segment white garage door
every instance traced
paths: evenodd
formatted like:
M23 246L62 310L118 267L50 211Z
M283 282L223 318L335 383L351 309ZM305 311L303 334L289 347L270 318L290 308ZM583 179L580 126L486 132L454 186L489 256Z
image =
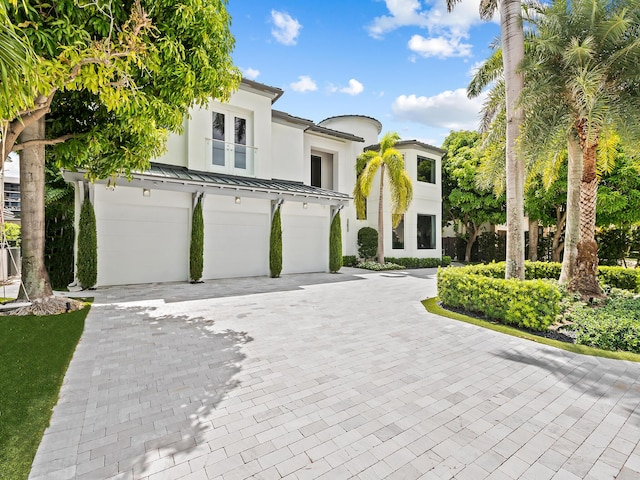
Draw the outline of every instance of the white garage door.
M140 189L121 187L114 192L107 192L96 188L96 216L98 232L98 285L106 285L182 281L188 280L189 237L189 209L190 195L176 192L152 191L151 197L143 198Z
M295 214L283 208L282 217L283 274L290 273L323 272L328 270L329 231L328 218L329 213L321 210L321 206L309 205L309 210L301 214ZM293 204L294 208L301 209L300 204ZM316 208L319 212L313 212Z
M242 198L239 204L235 203L234 197L218 196L209 195L205 197L203 212L205 226L204 261L203 279L209 279L268 275L268 265L270 213L270 202L266 200L246 198Z

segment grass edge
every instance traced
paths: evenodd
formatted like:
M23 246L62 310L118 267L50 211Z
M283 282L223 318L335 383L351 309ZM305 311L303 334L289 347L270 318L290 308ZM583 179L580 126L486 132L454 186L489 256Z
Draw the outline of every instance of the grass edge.
M578 354L601 357L610 359L630 361L640 363L640 354L629 352L604 350L593 347L568 343L542 337L525 332L513 327L501 324L495 324L487 321L444 309L437 304L438 297L433 297L425 299L421 302L427 311L436 315L460 321L501 333L531 341Z

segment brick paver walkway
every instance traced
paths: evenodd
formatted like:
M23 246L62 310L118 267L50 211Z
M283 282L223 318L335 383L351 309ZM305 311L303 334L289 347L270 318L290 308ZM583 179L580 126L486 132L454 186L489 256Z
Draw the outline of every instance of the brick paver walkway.
M81 340L66 377L60 399L34 462L30 479L255 479L486 479L640 479L640 364L576 355L428 314L419 301L435 294L434 270L401 277L346 269L343 275L293 275L278 279L261 278L214 281L199 285L173 284L99 289Z

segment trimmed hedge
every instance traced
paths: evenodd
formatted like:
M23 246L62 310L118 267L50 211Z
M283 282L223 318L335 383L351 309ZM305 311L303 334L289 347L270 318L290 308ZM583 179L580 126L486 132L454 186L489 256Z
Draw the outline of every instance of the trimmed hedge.
M640 291L640 270L614 266L598 266L598 277L601 282L612 287L638 292ZM553 262L535 262L525 261L525 277L527 280L540 279L558 279L561 272L561 264ZM484 265L475 265L466 267L471 272L499 279L504 278L505 272L505 262L501 262Z
M366 260L375 259L377 255L378 237L378 231L371 227L363 227L358 232L357 239L359 256Z
M473 312L477 312L506 324L511 324L533 330L544 331L553 323L559 311L560 291L555 285L541 280L520 281L516 279L493 278L496 268L487 269L483 272L478 266L440 269L437 275L438 293L439 298L445 306L460 308Z
M350 267L354 267L358 264L357 257L354 255L345 255L347 256L343 256L343 266Z
M447 266L451 264L451 257L447 256L443 256L442 259L438 258L424 258L402 257L397 258L395 257L385 257L385 261L399 265L405 268L433 268L441 266Z

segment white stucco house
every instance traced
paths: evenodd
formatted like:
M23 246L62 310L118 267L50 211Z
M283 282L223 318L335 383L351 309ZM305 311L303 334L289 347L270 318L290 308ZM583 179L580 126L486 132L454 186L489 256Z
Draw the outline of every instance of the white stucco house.
M351 196L355 182L355 160L365 148L376 144L383 125L374 118L358 115L335 116L317 123L274 109L274 105L284 92L280 89L245 79L227 104L212 100L206 108L193 108L184 123L184 134L170 136L165 155L154 160L149 171L134 174L132 180L118 179L116 188L107 188L107 181L87 182L82 171L64 171L64 177L76 187L76 213L87 189L95 207L98 238L98 286L188 280L191 219L196 197L202 196L205 227L204 279L268 275L270 222L275 205L281 204L283 240L283 274L328 271L330 223L336 211L341 210L344 255L357 255L357 231L364 226L377 227L377 197L369 198L367 219L357 219ZM396 146L405 156L406 168L414 181L414 200L400 227L392 233L390 212L385 230L386 255L396 257L441 257L441 149L417 141L400 141Z

